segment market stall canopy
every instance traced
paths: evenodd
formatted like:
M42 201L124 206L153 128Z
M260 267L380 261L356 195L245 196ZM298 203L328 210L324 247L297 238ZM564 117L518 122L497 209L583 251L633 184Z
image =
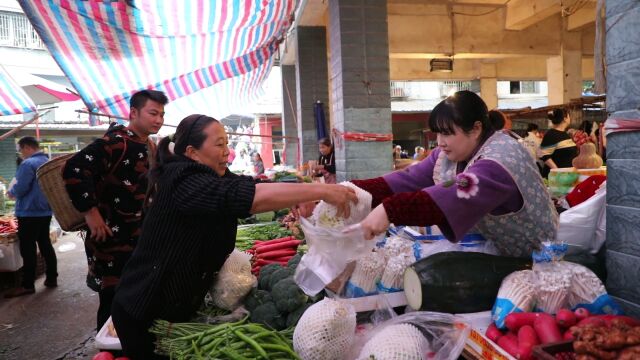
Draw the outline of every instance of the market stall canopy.
M41 105L52 104L65 101L75 101L81 98L71 92L63 86L56 83L28 73L15 70L12 70L11 75L33 101L37 105Z
M18 83L8 73L3 66L0 65L0 115L11 115L32 112L37 108L33 101L25 92Z
M277 47L291 24L295 0L258 0L236 1L232 0L144 1L79 1L57 0L17 0L53 56L91 111L128 118L128 102L131 94L142 89L154 89L164 91L171 101L194 93L206 98L208 107L222 106L231 101L252 99L269 72ZM222 91L211 91L219 83Z

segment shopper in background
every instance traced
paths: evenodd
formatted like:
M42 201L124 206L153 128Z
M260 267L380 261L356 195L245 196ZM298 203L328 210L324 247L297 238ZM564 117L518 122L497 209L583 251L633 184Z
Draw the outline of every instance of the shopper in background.
M100 329L110 316L112 299L123 268L136 245L140 232L142 207L147 187L146 177L149 166L149 146L155 147L148 137L159 131L164 121L164 106L169 102L164 93L152 90L144 90L134 94L130 100L130 119L128 127L113 124L102 138L97 139L67 161L63 173L67 190L76 209L84 214L87 225L85 245L89 268L86 285L99 293L99 307L97 313L97 329Z
M566 130L570 123L570 117L567 111L563 109L555 109L547 114L552 123L552 128L546 132L541 142L541 150L542 154L541 158L545 165L542 173L543 177L547 177L551 169L572 167L572 161L577 155L577 149L576 145L569 135Z
M538 125L533 123L529 123L526 128L527 133L525 137L523 137L522 142L523 146L529 151L533 159L537 161L542 156L540 146L542 140L539 134L539 129Z
M6 293L4 297L9 298L35 293L35 282L37 259L37 246L44 258L46 266L46 278L43 284L47 287L52 288L57 286L57 258L49 236L49 231L52 213L51 209L37 181L36 172L39 167L48 161L48 156L41 151L38 141L32 137L23 137L18 141L19 150L22 160L16 174L16 183L8 192L9 197L16 198L15 214L18 220L18 236L20 244L20 251L23 261L22 285Z
M328 138L323 138L318 141L320 156L318 162L314 169L316 176L320 177L324 177L324 182L327 184L336 184L336 175L335 158L334 149L330 139Z
M158 146L157 163L150 174L150 192L147 198L144 223L138 245L126 266L115 297L112 311L114 323L125 355L134 360L161 358L154 354L154 337L147 331L155 319L164 319L173 322L184 322L189 320L200 306L217 273L235 246L238 218L245 218L252 214L289 207L305 201L323 200L338 207L338 213L348 215L350 202L357 201L353 189L338 185L311 184L257 183L251 177L235 175L227 169L229 152L227 135L219 121L204 115L190 115L181 121L174 136L162 139Z
M414 151L413 160L421 160L423 159L425 154L425 150L424 147L420 146L416 146Z
M264 164L260 154L258 152L254 152L252 155L252 159L254 168L254 173L255 175L259 175L264 174L265 170Z

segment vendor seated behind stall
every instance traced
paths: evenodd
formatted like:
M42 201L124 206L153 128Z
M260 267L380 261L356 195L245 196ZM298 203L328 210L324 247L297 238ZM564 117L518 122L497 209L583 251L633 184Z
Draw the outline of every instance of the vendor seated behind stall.
M350 202L357 202L354 190L340 185L316 184L255 183L252 178L233 174L227 168L229 152L227 136L222 125L216 119L203 115L191 115L181 121L174 136L165 138L158 145L157 162L150 174L150 182L141 234L136 248L124 269L112 307L113 320L125 354L133 360L160 358L154 354L153 336L147 331L155 319L165 319L172 322L187 322L200 306L206 293L227 257L234 249L238 219L257 213L285 208L306 201L323 200L338 207L338 213L348 216Z
M458 242L473 228L494 245L502 256L529 257L533 251L539 248L542 241L555 239L558 217L535 163L526 149L510 136L493 129L487 107L479 96L469 91L460 91L439 103L432 111L429 120L430 129L438 134L438 147L422 162L405 170L391 173L382 177L366 180L351 180L354 184L373 194L373 206L377 206L361 224L368 238L386 231L390 222L396 225L437 225L449 241Z

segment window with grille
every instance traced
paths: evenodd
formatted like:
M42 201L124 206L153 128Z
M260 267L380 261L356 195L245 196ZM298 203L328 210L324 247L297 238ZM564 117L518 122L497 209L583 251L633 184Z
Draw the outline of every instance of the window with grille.
M539 82L535 81L510 81L510 94L538 94L540 90L539 87Z
M35 30L29 22L27 18L24 14L8 12L0 12L0 46L6 46L24 48L45 49L45 47Z

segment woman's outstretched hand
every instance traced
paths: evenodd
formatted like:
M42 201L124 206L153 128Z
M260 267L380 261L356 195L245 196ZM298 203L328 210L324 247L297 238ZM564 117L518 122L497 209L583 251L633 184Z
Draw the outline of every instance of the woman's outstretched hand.
M385 232L388 228L390 224L387 213L382 204L379 204L360 224L366 240L371 240L376 236L380 234Z
M330 184L325 184L326 189L323 198L324 201L332 205L336 206L337 210L337 216L347 218L350 214L350 207L351 203L357 203L358 200L354 189L346 186Z

